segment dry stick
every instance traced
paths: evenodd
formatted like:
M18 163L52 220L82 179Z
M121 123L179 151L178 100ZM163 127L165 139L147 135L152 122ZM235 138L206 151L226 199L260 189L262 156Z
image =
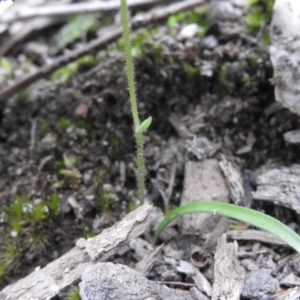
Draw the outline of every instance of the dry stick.
M114 1L110 3L103 2L79 3L75 3L64 5L49 5L41 7L27 8L23 10L13 11L7 13L0 17L0 22L3 23L10 24L16 21L26 20L39 17L59 17L72 15L77 14L85 14L99 12L109 12L113 11L118 10L120 6L119 1ZM141 8L146 7L150 5L161 4L171 0L128 0L128 8Z
M59 58L50 65L41 68L34 73L29 75L18 81L15 84L0 91L0 101L4 101L9 97L20 91L39 79L44 78L48 76L58 69L75 60L85 55L100 49L105 48L108 44L113 42L119 38L122 34L122 28L117 28L113 30L109 36L101 37L93 41L88 44L82 49L69 53L69 54ZM143 15L138 15L133 21L131 26L133 30L134 29L148 25L155 22L160 21L172 15L182 11L188 10L205 3L205 0L191 0L185 2L173 4L162 8L151 11Z

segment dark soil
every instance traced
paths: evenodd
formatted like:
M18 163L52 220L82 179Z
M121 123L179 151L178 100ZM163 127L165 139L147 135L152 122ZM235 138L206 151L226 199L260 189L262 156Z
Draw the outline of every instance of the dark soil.
M1 288L26 275L38 266L42 267L72 248L78 238L97 234L114 223L139 205L135 183L135 149L123 58L118 46L114 45L111 49L97 54L95 65L81 68L66 84L48 80L42 80L3 102L0 114L0 204L2 208L0 248L1 260L7 271L1 282ZM284 143L283 133L299 127L298 118L275 103L273 87L269 80L272 76L272 69L267 48L260 40L254 43L239 34L232 36L221 33L214 27L207 29L204 38L198 37L180 40L176 38L183 24L171 29L164 25L158 28L157 33L141 42L138 55L135 59L136 80L141 120L152 115L153 121L150 129L145 136L146 184L147 198L160 208L166 209L162 195L166 193L172 168L176 166L175 184L168 207L178 206L183 187L184 163L188 160L198 160L186 150L186 141L196 136L206 137L219 146L216 157L222 154L232 158L242 168L254 171L267 164L290 165L299 161L299 149ZM16 230L8 216L13 215L11 208L18 197L22 197L23 204L29 202L36 206L43 199L47 206L55 195L59 196L60 212L54 210L39 221L31 223L25 220L24 227L15 235ZM47 42L43 37L35 36L7 57L15 68L24 68L23 64L18 65L18 57L23 54L25 59L33 61L33 57L22 51L28 42L35 41L48 46L50 54L53 46L51 37ZM26 242L33 234L46 237L34 247ZM274 206L254 202L253 207L263 209L274 215ZM283 213L282 219L287 223L296 222L294 213ZM242 151L252 137L255 141L249 151ZM186 137L178 132L176 124L185 126ZM132 258L129 253L127 257L116 257L112 259L130 262ZM14 256L7 249L15 248ZM210 38L214 38L214 45L210 45ZM176 122L169 121L175 116Z

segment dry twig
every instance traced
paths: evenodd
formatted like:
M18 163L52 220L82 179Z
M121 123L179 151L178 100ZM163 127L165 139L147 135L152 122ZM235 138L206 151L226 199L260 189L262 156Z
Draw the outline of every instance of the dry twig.
M63 17L76 14L85 14L99 12L105 12L105 13L118 10L120 6L119 1L113 1L111 2L86 2L67 4L62 4L48 5L40 7L26 7L26 9L9 11L0 17L0 23L11 24L16 21L22 21L34 18L47 17ZM167 2L168 0L128 0L128 8L141 8Z

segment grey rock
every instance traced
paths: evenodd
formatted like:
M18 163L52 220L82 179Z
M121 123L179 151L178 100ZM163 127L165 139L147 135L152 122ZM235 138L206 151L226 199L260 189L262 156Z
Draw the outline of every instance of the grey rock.
M104 299L123 300L138 300L142 299L155 300L193 300L193 297L186 291L171 289L167 287L148 280L143 276L137 272L124 265L109 263L98 263L88 268L87 268L81 277L82 281L79 285L80 291L80 296L82 300L100 300Z
M248 273L246 277L244 289L241 296L255 300L259 300L275 294L277 289L278 289L279 284L277 280L270 275L268 271L263 269L259 269Z

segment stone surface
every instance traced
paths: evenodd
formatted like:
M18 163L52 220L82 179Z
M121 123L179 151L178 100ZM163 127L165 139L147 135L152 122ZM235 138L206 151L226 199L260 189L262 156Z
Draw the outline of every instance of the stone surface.
M275 0L274 8L270 34L271 40L270 55L274 71L273 83L275 84L275 96L277 101L297 115L300 115L300 63L299 52L298 50L300 46L300 2L297 0Z
M181 200L181 205L199 201L210 201L229 202L230 197L228 189L217 160L215 159L209 159L199 162L190 161L186 163L185 170L185 174L184 189ZM182 217L182 234L197 234L202 235L211 232L212 230L220 220L221 216L206 214L189 214Z
M79 284L80 292L80 296L82 300L97 300L102 299L125 300L139 300L143 299L152 300L158 300L162 299L167 300L193 300L193 298L188 291L186 291L171 289L165 286L148 280L138 272L124 265L109 263L98 263L86 269L81 278L82 282Z

